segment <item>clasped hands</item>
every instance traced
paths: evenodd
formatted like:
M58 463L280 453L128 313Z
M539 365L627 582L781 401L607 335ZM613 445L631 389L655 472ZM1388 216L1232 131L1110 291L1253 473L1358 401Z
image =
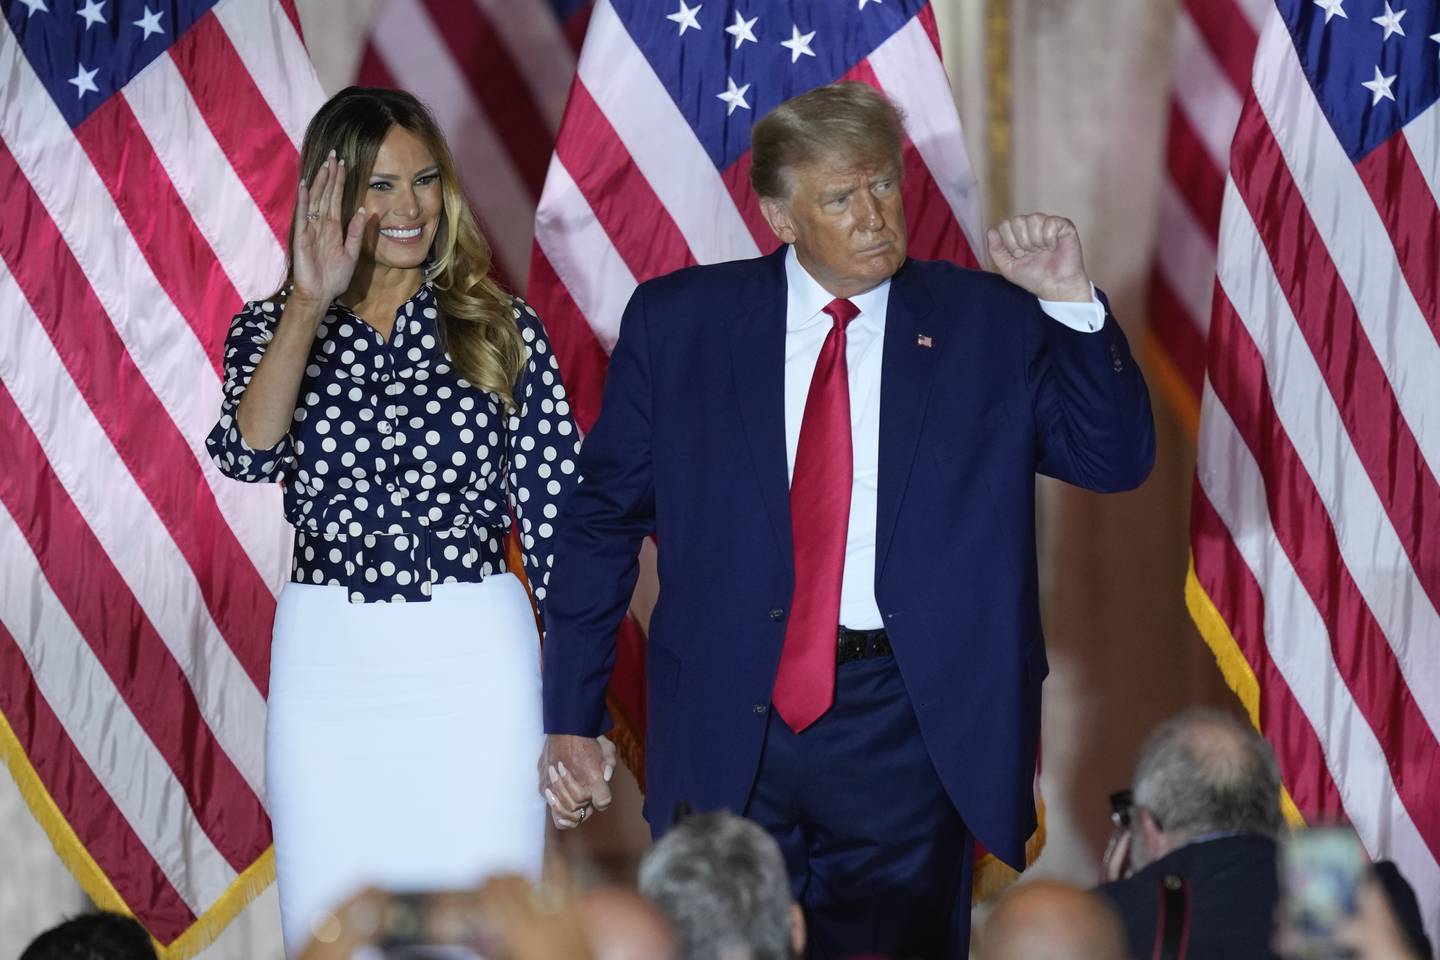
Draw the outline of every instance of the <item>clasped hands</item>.
M616 763L616 752L613 743L606 737L591 738L583 736L548 734L538 765L540 794L545 797L552 820L558 829L570 829L578 826L596 812L606 810L612 802L610 786Z

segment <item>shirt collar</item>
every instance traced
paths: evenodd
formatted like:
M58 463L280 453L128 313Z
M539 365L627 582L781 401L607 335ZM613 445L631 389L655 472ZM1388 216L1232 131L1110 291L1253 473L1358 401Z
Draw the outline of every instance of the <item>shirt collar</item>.
M835 297L822 286L800 263L792 244L786 252L785 265L787 284L787 330L803 329L823 319L828 322L829 318L821 312ZM861 294L848 298L861 310L858 319L875 315L878 308L887 302L891 279L887 279Z

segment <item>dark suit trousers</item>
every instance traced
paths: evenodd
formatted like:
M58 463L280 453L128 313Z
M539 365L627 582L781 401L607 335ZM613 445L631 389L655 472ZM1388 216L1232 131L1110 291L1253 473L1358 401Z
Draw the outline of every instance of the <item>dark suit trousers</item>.
M972 846L970 836L934 771L897 666L891 657L876 657L839 666L834 707L800 734L794 734L771 707L762 757L745 813L775 835L786 860L794 896L806 914L809 958L840 958L874 954L892 958L965 958L968 952Z

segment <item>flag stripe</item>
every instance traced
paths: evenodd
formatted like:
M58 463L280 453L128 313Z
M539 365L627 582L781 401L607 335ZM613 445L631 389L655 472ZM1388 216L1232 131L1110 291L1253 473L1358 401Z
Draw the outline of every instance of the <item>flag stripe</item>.
M212 8L211 15L220 22L230 42L229 49L238 55L246 82L253 83L262 95L264 102L298 152L305 129L315 110L326 97L298 33L290 20L275 17L273 6L265 0L221 0ZM253 139L271 143L272 150L278 142L259 135L262 128L240 128ZM293 207L293 193L280 205L268 211L273 215L288 213ZM227 116L215 119L226 126L236 126L236 117Z
M1302 585L1319 611L1321 632L1298 632L1299 639L1328 637L1338 671L1360 713L1382 743L1407 745L1405 750L1380 751L1389 768L1398 795L1430 853L1440 858L1440 809L1428 801L1440 790L1440 772L1427 758L1436 755L1436 739L1417 706L1381 628L1342 559L1336 535L1319 494L1275 412L1262 357L1227 295L1217 296L1211 331L1212 356L1224 356L1227 362L1209 365L1209 383L1269 483L1262 484L1274 533Z
M1351 444L1342 451L1348 462L1357 456L1373 484L1422 589L1430 597L1432 623L1440 606L1440 538L1426 535L1440 526L1440 488L1397 405L1391 383L1368 338L1304 203L1299 196L1268 126L1251 100L1237 132L1237 144L1243 144L1250 161L1236 172L1237 201L1246 203L1294 317L1339 408L1337 418L1347 427ZM1402 624L1386 631L1398 644L1410 631ZM1434 711L1426 711L1440 730L1440 698ZM1250 232L1242 217L1236 217L1236 231ZM1260 265L1244 264L1241 270L1258 270ZM1287 376L1293 376L1293 367L1282 367Z
M591 97L581 77L576 79L571 91L570 118L555 144L555 156L565 167L621 257L634 274L669 272L696 263L680 230L629 155L605 115Z
M11 350L0 359L0 376L38 435L46 460L25 465L33 471L55 470L86 523L156 629L197 695L206 721L256 796L263 794L263 735L264 699L209 616L200 586L186 561L80 393L41 324L3 264L0 264L0 308L11 321ZM107 630L96 642L130 642L125 632ZM56 573L58 593L70 586ZM44 558L47 549L37 543L36 552ZM54 549L65 550L73 545L59 544Z
M625 306L637 282L563 164L553 157L537 217L536 231L537 245L547 258L552 270L564 286L607 355L614 345ZM570 374L563 369L568 383Z
M379 58L398 86L426 100L448 139L453 155L462 161L460 177L479 217L492 228L487 236L499 264L510 280L524 287L533 227L534 195L515 166L508 143L472 97L455 95L469 86L443 40L440 26L432 22L420 0L389 0L382 7L370 37Z
M522 73L489 19L485 17L455 15L453 0L421 0L434 22L444 26L436 34L448 50L455 68L483 113L488 116L510 154L515 171L527 188L527 195L532 201L539 196L553 135L547 127Z
M231 166L250 193L259 209L267 212L266 220L280 245L287 244L300 171L298 152L274 150L284 131L256 82L252 78L214 12L201 18L171 49L170 56Z
M1188 4L1176 23L1173 106L1188 118L1191 127L1200 139L1213 166L1223 170L1228 166L1231 137L1242 106L1242 87L1238 89L1233 86L1199 33L1189 15L1194 7L1203 5L1213 0Z
M1189 361L1174 365L1189 390L1191 398L1198 398L1202 387L1204 372L1205 336L1192 321L1192 315L1172 289L1162 273L1156 271L1151 278L1148 296L1149 320L1151 330L1169 357Z
M76 138L106 186L158 283L192 331L219 376L219 356L226 330L217 318L230 317L243 303L205 238L201 235L123 96L111 97L75 129Z
M1198 332L1202 348L1198 354L1192 354L1197 368L1204 362L1203 338L1208 326L1216 258L1215 241L1216 229L1197 222L1188 203L1169 180L1161 182L1158 200L1160 235L1165 238L1167 253L1156 262L1155 277L1164 281L1181 302L1189 324ZM1217 201L1216 210L1218 227L1219 205Z
M1258 39L1258 35L1232 0L1205 0L1186 4L1181 15L1182 19L1188 20L1207 49L1215 57L1229 82L1235 89L1243 90L1249 87L1251 66Z
M228 161L171 57L159 57L120 94L130 107L165 173L240 297L251 298L280 286L287 264L283 240L277 239L264 215ZM206 318L208 324L219 330L224 313Z
M571 298L568 289L555 272L547 256L538 244L530 264L530 301L545 322L557 360L561 367L574 418L583 435L591 429L600 411L605 373L608 367L608 352L596 338L583 313Z
M115 693L171 771L204 832L216 842L218 854L238 873L268 846L268 839L255 835L252 826L266 816L256 796L215 739L180 668L54 471L7 383L0 386L0 419L19 468L5 483L0 495L59 603L115 689ZM59 637L46 637L46 656L58 656Z
M750 179L752 152L747 149L734 163L721 174L723 186L732 199L759 253L771 253L779 246L780 242L765 219Z
M14 634L23 634L32 624L0 618L0 708L50 797L98 867L128 894L128 904L137 915L143 915L152 934L164 942L179 936L197 917L159 867L115 803L105 785L96 776L72 742L51 707L35 683ZM0 608L8 616L15 608ZM0 524L14 522L12 518L0 520Z
M1264 474L1215 391L1208 384L1202 400L1197 481L1220 516L1236 548L1257 580L1265 584L1265 634L1272 659L1320 740L1351 823L1369 850L1386 850L1405 875L1419 879L1435 875L1436 859L1397 793L1382 743L1358 709L1338 669L1333 646L1321 641L1330 634L1312 598L1275 535L1265 493Z
M1409 145L1413 156L1418 159L1440 157L1440 111L1432 109L1422 113L1410 121L1404 128L1403 134ZM1440 204L1440 163L1432 163L1428 166L1422 166L1420 172L1428 186L1431 196L1431 203Z
M27 540L14 523L8 502L0 514L0 554L8 559L0 571L6 596L29 595L30 615L22 630L10 627L42 697L52 705L65 704L65 711L57 715L87 765L97 774L148 852L194 914L221 894L237 876L196 821L182 788L131 710L120 708L121 696L37 568ZM7 392L0 386L0 420L11 426L19 420Z
M1209 245L1213 248L1213 240L1218 233L1226 178L1223 171L1206 152L1204 143L1196 133L1188 115L1172 103L1166 151L1166 170L1168 177L1162 184L1162 191L1180 197L1197 224L1204 231ZM1159 239L1168 256L1158 258L1157 263L1163 265L1168 257L1171 237L1162 227ZM1213 280L1214 250L1205 269L1199 271L1207 285Z
M1440 305L1437 301L1437 276L1440 272L1440 210L1406 138L1395 135L1355 165L1393 243L1400 268L1418 305L1434 330L1440 336Z
M505 44L511 61L525 82L547 130L546 143L551 143L559 130L575 67L575 52L554 13L547 4L509 0L473 0L477 9L475 17L487 22ZM547 155L540 158L538 169L542 175L549 159ZM466 54L474 58L477 51L471 50Z
M1197 483L1193 502L1192 535L1197 577L1226 622L1259 684L1260 727L1274 747L1283 781L1302 814L1310 822L1330 822L1343 816L1341 797L1327 766L1321 742L1270 654L1265 635L1265 598L1261 587L1232 540L1203 489Z
M1285 136L1277 141L1286 166L1340 277L1353 302L1365 332L1393 386L1397 401L1433 473L1440 472L1440 417L1426 414L1433 395L1433 373L1440 368L1440 344L1396 267L1394 247L1356 170L1333 132L1299 64L1288 31L1276 28L1263 35L1259 54L1264 66L1256 70L1255 94L1267 124L1274 126L1274 118L1283 117Z
M0 200L0 215L26 225L25 242L9 247L17 238L0 238L0 254L97 418L198 578L207 605L258 690L267 689L268 650L244 639L267 637L275 599L250 558L255 555L238 542L218 507L193 451L133 361L134 355L116 336L117 326L96 298L94 288L14 163L6 140L0 147L0 183L7 186ZM191 371L209 368L208 359L190 364ZM218 408L218 385L212 394L212 410ZM195 392L194 383L176 385ZM223 569L225 577L212 576Z

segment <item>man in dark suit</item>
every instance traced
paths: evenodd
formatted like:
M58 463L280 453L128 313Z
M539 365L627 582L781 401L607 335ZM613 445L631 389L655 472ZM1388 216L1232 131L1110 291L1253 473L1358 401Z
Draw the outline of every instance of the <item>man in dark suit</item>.
M784 246L768 257L683 270L640 285L629 303L609 366L602 411L581 452L582 481L560 520L547 609L544 692L547 743L540 776L557 824L573 825L607 804L603 692L614 661L614 637L636 579L641 538L657 534L660 591L648 634L647 816L658 835L678 802L745 813L776 836L807 919L810 955L962 956L966 953L972 837L1018 868L1035 821L1032 793L1045 653L1039 617L1034 539L1035 471L1104 492L1134 487L1153 465L1153 427L1146 389L1120 330L1087 278L1075 229L1066 219L1032 214L1002 223L987 239L999 276L908 258L900 194L901 121L890 102L867 86L836 83L785 102L753 129L751 177L767 220Z
M1218 711L1194 709L1170 719L1152 732L1143 745L1133 780L1134 805L1130 814L1129 859L1137 872L1099 888L1123 917L1132 957L1187 956L1191 959L1270 960L1278 956L1272 947L1275 912L1279 897L1276 839L1283 826L1279 772L1270 746L1251 726ZM1167 933L1174 950L1163 952Z

